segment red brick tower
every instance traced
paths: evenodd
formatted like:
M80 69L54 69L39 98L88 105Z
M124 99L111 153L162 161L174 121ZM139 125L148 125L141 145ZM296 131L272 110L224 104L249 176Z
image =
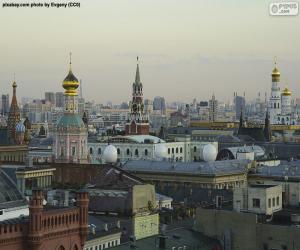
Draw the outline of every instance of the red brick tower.
M36 250L40 249L41 243L42 245L43 229L43 222L42 224L43 216L43 201L44 197L43 192L42 190L33 190L32 196L30 200L29 209L30 218L29 221L28 242L31 250Z
M80 235L81 241L81 247L83 248L88 232L88 213L89 197L88 192L84 191L79 191L76 195L76 206L79 207L80 210L79 215Z
M17 86L16 81L13 81L12 88L13 86L13 94L10 108L8 117L8 121L7 121L9 137L10 143L15 144L16 142L16 126L20 120L20 112L19 107L17 102L16 91Z
M125 126L125 131L126 135L142 135L149 134L149 121L148 117L145 113L144 111L143 94L143 86L140 80L139 66L138 61L138 56L137 59L137 65L136 72L135 81L132 86L132 100L130 103L130 107L131 111L130 116Z

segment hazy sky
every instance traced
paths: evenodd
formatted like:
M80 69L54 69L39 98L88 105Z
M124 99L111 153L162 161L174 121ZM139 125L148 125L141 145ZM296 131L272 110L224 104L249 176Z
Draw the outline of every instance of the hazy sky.
M300 16L292 17L269 17L269 1L257 0L246 1L200 0L81 0L81 9L28 9L0 8L0 94L9 92L11 95L11 82L15 71L18 85L18 96L30 96L42 99L45 91L62 91L61 82L67 73L69 50L73 55L73 72L83 83L84 97L104 103L108 101L119 102L130 99L131 85L134 79L137 54L140 58L141 79L144 85L144 98L152 98L158 95L166 97L167 101L179 100L186 101L208 99L214 91L217 98L225 101L232 97L235 90L241 94L246 90L247 99L253 98L259 92L269 92L271 84L270 73L273 67L273 57L277 56L282 78L282 87L287 83L295 96L300 97Z

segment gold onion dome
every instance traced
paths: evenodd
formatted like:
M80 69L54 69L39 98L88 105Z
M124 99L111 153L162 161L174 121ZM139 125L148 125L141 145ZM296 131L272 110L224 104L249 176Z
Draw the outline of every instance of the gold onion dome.
M75 96L79 93L77 93L77 89L79 86L79 82L77 78L74 75L72 71L71 64L71 58L70 61L70 67L69 72L68 74L64 80L62 85L65 90L65 95Z
M276 66L275 64L275 67L272 72L272 76L280 76L280 72Z
M283 90L282 95L287 96L291 96L292 92L291 94L291 90L290 92L289 89L287 87Z

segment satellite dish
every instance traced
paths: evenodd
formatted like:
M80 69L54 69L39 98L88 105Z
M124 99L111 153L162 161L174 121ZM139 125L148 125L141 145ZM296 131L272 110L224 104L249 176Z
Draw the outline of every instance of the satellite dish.
M112 145L108 145L104 150L103 154L103 158L106 164L107 163L113 163L117 162L117 158L118 156L116 147Z
M216 160L217 152L216 147L211 144L208 144L204 146L202 154L203 158L203 160L207 162L214 161Z
M163 143L157 143L159 144L155 144L155 157L158 159L162 159L167 158L167 148L165 144Z

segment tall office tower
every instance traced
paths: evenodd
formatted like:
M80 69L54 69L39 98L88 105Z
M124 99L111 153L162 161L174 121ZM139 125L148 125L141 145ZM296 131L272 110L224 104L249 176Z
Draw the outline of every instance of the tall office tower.
M241 96L236 95L235 98L235 107L236 119L240 119L240 115L242 111L243 111L245 115L245 98Z
M64 93L62 92L56 92L55 95L56 107L64 107Z
M165 114L166 112L166 106L164 97L162 97L158 96L154 98L153 103L153 110L155 111L159 111L162 113L160 114Z
M218 100L215 99L215 95L213 93L212 97L213 98L209 100L209 121L214 122L217 120L218 110Z
M45 92L45 101L50 103L54 105L56 104L55 97L55 93L53 92Z
M1 114L3 115L7 115L9 111L9 95L7 94L5 95L4 93L1 98Z

